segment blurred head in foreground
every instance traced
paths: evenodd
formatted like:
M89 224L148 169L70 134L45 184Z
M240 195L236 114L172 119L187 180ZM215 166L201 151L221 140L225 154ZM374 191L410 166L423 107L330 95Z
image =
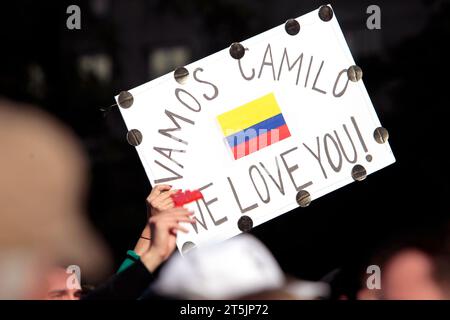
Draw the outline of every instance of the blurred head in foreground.
M47 297L45 289L46 275L53 270L53 265L78 265L83 275L91 279L98 277L107 268L108 258L106 250L89 225L85 216L84 204L87 181L87 163L80 146L69 130L44 113L30 107L0 100L0 144L1 148L0 169L0 299L38 299Z
M380 259L381 281L381 288L377 290L364 287L358 294L359 299L412 300L437 300L450 299L450 253L447 249L448 243L441 243L440 246L435 246L435 250L429 250L422 248L411 246L405 246L393 251Z
M151 291L159 296L183 299L314 299L327 297L329 289L326 284L294 280L288 280L283 273L278 264L270 252L261 242L251 235L244 234L221 243L194 249L188 252L184 257L174 256L163 268L156 283L151 287Z
M56 267L50 270L49 270L46 276L47 280L46 284L47 286L46 290L47 294L46 299L49 300L79 300L81 296L82 292L81 285L76 273L72 273L71 271L61 267Z

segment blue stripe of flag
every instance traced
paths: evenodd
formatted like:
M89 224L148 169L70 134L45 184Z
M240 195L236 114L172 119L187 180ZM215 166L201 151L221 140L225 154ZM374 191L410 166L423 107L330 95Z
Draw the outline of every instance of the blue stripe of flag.
M226 138L230 147L232 148L239 144L244 143L248 141L253 138L277 128L286 124L285 119L281 113L265 120L252 126L227 137Z

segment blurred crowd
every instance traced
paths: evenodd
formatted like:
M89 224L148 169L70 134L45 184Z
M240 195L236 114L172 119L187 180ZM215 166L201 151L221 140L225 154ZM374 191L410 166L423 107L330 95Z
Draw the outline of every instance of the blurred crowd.
M450 299L450 240L448 227L430 237L417 236L412 239L397 239L375 253L366 267L351 271L340 269L332 270L320 280L312 281L293 277L283 271L272 254L256 237L244 234L222 243L190 250L182 256L175 250L177 233L187 231L183 224L194 223L193 213L183 208L175 208L171 197L176 191L169 185L156 185L147 198L147 222L137 240L134 249L127 252L119 269L113 271L110 250L93 229L86 216L85 198L89 183L87 174L88 162L78 141L66 127L45 113L27 105L19 105L9 101L0 101L0 143L2 147L0 159L0 299L250 299ZM357 279L356 289L349 291L348 279Z

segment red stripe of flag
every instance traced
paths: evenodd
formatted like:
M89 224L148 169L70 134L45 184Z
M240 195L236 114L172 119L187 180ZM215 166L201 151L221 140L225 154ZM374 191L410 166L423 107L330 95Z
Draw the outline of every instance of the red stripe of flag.
M289 130L286 124L262 134L258 136L240 144L232 148L232 150L235 160L236 160L259 150L272 144L287 138L291 135Z

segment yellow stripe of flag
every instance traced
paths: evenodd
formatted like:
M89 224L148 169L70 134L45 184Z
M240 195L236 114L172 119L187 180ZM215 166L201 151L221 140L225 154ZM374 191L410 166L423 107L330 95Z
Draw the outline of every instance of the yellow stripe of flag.
M228 136L243 130L281 113L280 107L278 105L273 93L271 93L266 95L241 106L222 114L217 117L219 123L225 136Z

